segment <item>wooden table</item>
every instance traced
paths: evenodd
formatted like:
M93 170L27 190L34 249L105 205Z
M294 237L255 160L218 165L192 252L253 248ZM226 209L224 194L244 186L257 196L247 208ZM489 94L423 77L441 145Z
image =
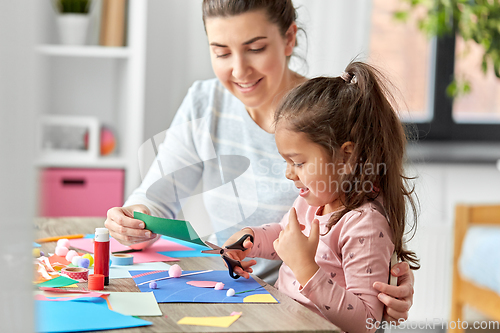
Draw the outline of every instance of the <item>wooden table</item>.
M127 332L131 333L142 332L339 332L338 328L328 321L277 290L272 286L266 284L265 288L281 303L277 304L250 304L190 303L159 303L163 316L159 317L142 317L154 324L146 327L110 330L114 332ZM104 220L100 218L39 218L35 220L36 238L72 234L82 234L93 233L96 227L103 227ZM228 328L222 328L203 326L178 325L177 321L186 316L225 316L234 311L243 312L242 316ZM198 258L182 258L179 264L185 270L226 269L221 259L216 257L200 257ZM110 285L105 287L105 291L140 292L132 279L110 279ZM54 252L56 242L42 244L42 252ZM254 276L259 283L264 284L266 283ZM87 283L81 283L80 288L86 287Z

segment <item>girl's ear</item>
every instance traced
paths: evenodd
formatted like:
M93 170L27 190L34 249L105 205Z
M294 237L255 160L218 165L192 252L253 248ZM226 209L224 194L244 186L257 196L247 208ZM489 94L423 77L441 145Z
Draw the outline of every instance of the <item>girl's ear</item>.
M296 37L298 29L297 25L294 21L288 29L285 35L285 40L286 44L285 49L285 56L291 56L293 52L293 50L296 44Z
M346 142L341 146L340 151L343 159L343 163L347 163L349 160L351 156L354 149L354 143L350 141Z

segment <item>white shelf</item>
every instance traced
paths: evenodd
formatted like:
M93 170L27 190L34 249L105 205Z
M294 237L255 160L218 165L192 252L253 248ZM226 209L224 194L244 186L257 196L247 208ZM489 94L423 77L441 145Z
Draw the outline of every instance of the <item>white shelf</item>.
M130 54L128 47L114 47L92 46L77 46L55 45L46 44L44 45L40 45L37 47L37 51L44 55L55 56L83 57L104 58L128 58Z
M36 160L35 165L40 168L106 168L127 169L129 166L126 160L122 158L116 157L102 157L95 159L83 158L80 156L75 156L74 158L70 158L66 157L42 157Z

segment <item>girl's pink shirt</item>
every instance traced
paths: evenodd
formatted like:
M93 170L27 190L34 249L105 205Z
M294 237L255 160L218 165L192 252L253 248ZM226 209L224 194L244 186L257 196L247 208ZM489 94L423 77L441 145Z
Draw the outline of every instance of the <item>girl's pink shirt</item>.
M384 305L377 298L378 292L373 287L373 282L380 281L386 283L389 277L390 258L394 250L391 230L382 207L372 202L367 202L360 207L345 214L335 226L325 235L321 236L316 254L315 260L320 267L313 277L303 286L299 284L290 268L284 262L280 268L279 275L275 287L289 296L330 321L346 332L375 332L374 320L381 321ZM288 212L279 223L267 224L252 228L255 234L254 243L248 257L260 257L270 259L279 259L273 247L273 242L288 222ZM317 215L319 207L310 207L300 195L294 203L299 222L305 226L303 233L309 237L312 221L317 218L320 223L320 234L327 233L327 223L332 213L320 216Z

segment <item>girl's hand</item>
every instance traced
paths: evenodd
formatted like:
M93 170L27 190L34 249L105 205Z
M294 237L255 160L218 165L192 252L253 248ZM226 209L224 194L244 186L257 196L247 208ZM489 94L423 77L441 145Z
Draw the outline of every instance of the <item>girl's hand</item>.
M256 260L244 261L241 260L245 259L250 249L252 248L253 244L250 240L250 237L247 238L242 245L248 250L243 251L241 250L231 250L226 252L226 255L232 259L240 261L240 262L243 267L243 269L237 266L234 269L234 273L243 277L247 279L251 276L248 274L253 272L252 266L256 264ZM255 237L253 230L249 228L246 228L234 234L229 238L225 242L222 247L224 247L232 244L239 240L242 236L246 234L250 234ZM228 265L224 262L226 266Z
M413 303L413 299L414 289L413 290L414 277L413 273L410 269L408 263L404 262L400 262L391 269L391 274L398 277L398 286L393 286L380 282L374 283L373 287L380 292L378 296L379 300L385 304L384 317L383 319L392 324L399 325L408 318L408 312Z
M106 228L110 231L110 236L125 245L130 245L148 242L148 243L143 244L139 247L146 247L152 244L157 239L157 235L146 229L144 222L133 218L134 211L142 212L142 213L150 215L149 209L144 205L131 205L133 206L121 207L115 207L108 210L107 214L107 218L104 224Z
M293 272L299 283L304 286L319 268L315 261L315 257L319 241L319 222L316 218L312 223L309 238L302 233L304 226L299 223L296 213L295 208L292 207L289 214L289 222L283 231L281 231L278 238L273 243L274 248L279 256L290 268Z

